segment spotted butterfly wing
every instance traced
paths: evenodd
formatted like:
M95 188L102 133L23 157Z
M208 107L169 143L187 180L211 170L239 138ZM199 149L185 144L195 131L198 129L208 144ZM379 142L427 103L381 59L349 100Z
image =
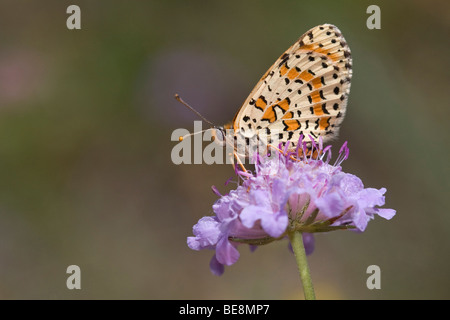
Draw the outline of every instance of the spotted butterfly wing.
M352 73L352 62L350 50L342 34L336 26L328 24L323 24L313 28L300 37L286 52L282 54L270 69L262 77L235 116L232 124L237 140L247 144L253 137L264 138L269 143L275 140L281 142L291 141L290 146L295 148L301 134L304 138L303 141L310 141L311 136L315 141L321 137L324 143L337 136L339 127L345 115Z

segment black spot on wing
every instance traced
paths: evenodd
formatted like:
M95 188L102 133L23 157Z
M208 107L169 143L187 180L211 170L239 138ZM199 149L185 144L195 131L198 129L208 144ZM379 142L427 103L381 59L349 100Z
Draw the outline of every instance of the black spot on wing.
M285 53L280 57L281 61L278 66L279 67L280 67L285 63L286 63L289 58L289 54Z
M334 94L338 95L340 91L339 88L340 87L335 87L333 91L334 93Z
M319 95L322 100L326 100L326 99L323 94L323 90L320 90L319 93Z

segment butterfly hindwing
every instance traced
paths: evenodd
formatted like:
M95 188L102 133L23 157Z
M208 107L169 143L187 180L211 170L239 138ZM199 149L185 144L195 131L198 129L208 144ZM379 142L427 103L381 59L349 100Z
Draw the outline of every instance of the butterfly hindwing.
M332 25L324 24L310 30L302 36L284 53L277 60L261 79L236 115L233 124L234 130L244 132L255 132L259 137L265 136L270 141L274 138L281 142L291 140L291 145L295 146L301 133L307 141L311 135L315 141L321 135L324 142L336 136L341 122L345 114L352 72L352 61L349 47L338 28Z

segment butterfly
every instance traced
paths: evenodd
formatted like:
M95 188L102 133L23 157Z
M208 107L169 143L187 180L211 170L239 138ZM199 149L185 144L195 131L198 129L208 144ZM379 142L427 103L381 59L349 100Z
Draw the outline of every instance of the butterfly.
M254 139L272 144L276 141L283 144L289 141L289 149L295 149L301 136L303 142L311 144L311 140L317 141L321 137L323 144L336 137L345 114L350 89L352 73L352 59L350 49L341 32L336 26L329 24L322 24L311 29L304 34L288 49L280 56L258 82L234 117L231 123L221 126L214 126L213 136L220 144L233 143L236 150L243 150L251 145L255 146ZM230 138L226 131L231 129L233 133ZM238 151L236 156L243 156Z

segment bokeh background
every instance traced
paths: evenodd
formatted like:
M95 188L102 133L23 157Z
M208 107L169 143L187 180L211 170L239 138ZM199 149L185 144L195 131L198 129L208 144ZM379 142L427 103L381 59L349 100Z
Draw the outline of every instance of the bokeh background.
M386 207L398 210L391 222L377 217L364 233L338 232L317 235L315 252L309 260L318 299L450 299L449 116L450 6L448 1L65 1L22 1L4 0L0 2L0 299L303 299L303 295L294 259L283 240L251 252L244 246L240 247L241 259L220 277L212 276L208 266L212 251L192 252L185 243L199 217L212 213L211 206L217 198L211 191L211 184L225 191L224 182L233 175L230 165L174 165L171 161L171 132L177 128L193 129L195 116L172 98L177 92L216 124L229 121L264 72L303 32L320 23L333 23L341 29L353 52L354 72L348 110L335 149L348 140L351 158L343 163L344 170L360 176L367 187L387 187ZM81 30L66 29L66 8L72 3L81 7ZM373 263L381 267L381 290L366 289L366 268ZM80 266L82 290L66 289L66 267L73 264ZM367 7L372 3L381 7L381 30L366 29Z

